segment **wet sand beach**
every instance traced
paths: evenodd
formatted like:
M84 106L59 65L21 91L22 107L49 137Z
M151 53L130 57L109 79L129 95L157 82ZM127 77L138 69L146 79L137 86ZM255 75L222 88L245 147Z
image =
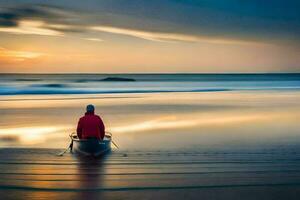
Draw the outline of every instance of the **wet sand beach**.
M285 91L279 92L267 91L248 91L234 92L168 93L138 94L112 94L90 95L39 95L1 96L0 113L0 146L5 147L24 147L63 148L69 143L69 134L75 131L78 120L84 113L85 106L90 103L96 105L96 113L102 116L107 131L112 132L115 141L124 149L145 149L168 150L186 148L214 148L259 147L266 147L274 145L284 145L299 144L299 132L300 126L298 122L300 115L300 93L296 91Z
M0 189L1 199L125 199L161 199L165 198L174 199L291 199L298 199L300 192L300 147L295 146L288 148L265 149L259 150L225 151L114 151L101 158L91 158L81 157L68 153L61 157L55 155L61 150L55 149L0 149Z

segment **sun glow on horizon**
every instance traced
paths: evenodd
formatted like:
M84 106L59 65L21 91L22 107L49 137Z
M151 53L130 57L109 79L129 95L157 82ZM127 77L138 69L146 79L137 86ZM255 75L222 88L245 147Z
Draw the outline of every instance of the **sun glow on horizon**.
M12 61L24 61L30 59L35 59L45 55L44 53L33 52L27 51L20 51L10 50L3 48L0 47L0 60L9 62Z

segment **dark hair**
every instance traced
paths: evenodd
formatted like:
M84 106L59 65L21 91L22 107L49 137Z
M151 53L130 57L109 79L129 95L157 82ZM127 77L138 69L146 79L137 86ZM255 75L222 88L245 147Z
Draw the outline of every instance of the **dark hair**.
M94 112L95 108L94 105L90 104L86 106L86 112Z

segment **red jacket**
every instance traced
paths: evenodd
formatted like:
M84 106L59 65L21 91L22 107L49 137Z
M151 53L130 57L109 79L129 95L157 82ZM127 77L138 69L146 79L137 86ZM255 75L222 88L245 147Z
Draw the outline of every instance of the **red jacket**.
M77 134L80 139L84 139L88 138L95 137L102 140L104 138L105 132L105 127L103 122L101 118L93 113L85 113L85 116L81 117L78 123L77 130Z

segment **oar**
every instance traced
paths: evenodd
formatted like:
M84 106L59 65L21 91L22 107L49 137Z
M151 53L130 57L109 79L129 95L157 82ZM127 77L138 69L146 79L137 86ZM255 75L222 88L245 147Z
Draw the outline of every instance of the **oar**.
M113 143L113 145L119 149L118 145L112 140L112 133L110 132L105 132L109 134L110 134L112 143Z
M116 148L117 147L119 149L118 145L112 140L112 142Z
M71 139L71 142L69 146L62 152L56 155L59 156L63 156L70 148L72 152L73 143L72 136L72 134L75 134L73 133L69 135Z

